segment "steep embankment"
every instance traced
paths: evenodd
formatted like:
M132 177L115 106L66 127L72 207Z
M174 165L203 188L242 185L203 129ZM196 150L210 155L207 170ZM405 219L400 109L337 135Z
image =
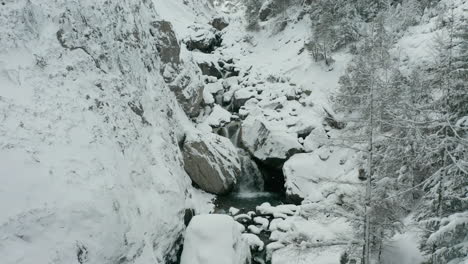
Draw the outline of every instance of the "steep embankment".
M186 129L193 129L182 109L189 115L197 114L201 100L199 71L190 59L181 54L170 24L164 22L158 13L158 7L150 1L3 1L0 11L0 92L0 209L0 251L3 263L168 263L173 254L176 243L185 227L183 221L185 208L196 208L199 213L205 210L198 205L208 197L193 189L189 178L183 168L178 142ZM168 63L175 69L172 82L163 78L161 71Z

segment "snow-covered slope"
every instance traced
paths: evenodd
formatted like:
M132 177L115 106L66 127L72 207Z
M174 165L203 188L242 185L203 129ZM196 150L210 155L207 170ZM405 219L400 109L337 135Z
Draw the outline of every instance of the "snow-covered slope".
M0 11L0 96L0 252L4 263L166 263L173 252L175 243L184 228L183 220L185 208L194 208L199 212L206 209L196 205L210 198L193 189L189 178L183 169L181 156L177 142L179 136L191 126L173 94L167 87L160 73L161 64L156 45L159 33L151 34L152 22L160 20L157 6L150 1L3 1Z

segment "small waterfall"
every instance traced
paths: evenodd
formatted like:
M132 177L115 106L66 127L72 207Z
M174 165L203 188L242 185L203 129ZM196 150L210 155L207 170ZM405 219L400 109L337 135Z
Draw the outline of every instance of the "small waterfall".
M232 121L224 126L216 129L214 132L221 136L229 138L235 147L236 146L238 149L238 155L240 159L241 163L242 172L237 184L236 191L239 193L249 193L260 192L264 191L264 183L263 176L260 170L257 165L246 150L242 149L241 136L241 121Z
M239 159L240 157L242 171L241 176L238 180L238 184L237 191L241 193L263 192L264 188L264 184L263 177L258 167L254 161L253 161L248 152L240 148L238 150Z

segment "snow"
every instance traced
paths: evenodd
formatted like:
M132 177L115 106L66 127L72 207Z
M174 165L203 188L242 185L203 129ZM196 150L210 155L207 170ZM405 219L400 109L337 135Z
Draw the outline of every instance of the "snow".
M346 149L335 147L322 147L318 151L311 153L304 153L296 154L287 161L283 167L283 171L286 181L285 185L287 194L294 194L313 202L324 200L323 193L339 193L350 197L354 196L360 187L361 183L358 177L358 171L355 165L358 157L354 150Z
M225 124L230 122L232 116L231 113L226 110L220 106L219 105L215 105L212 110L211 114L202 122L212 127L220 127L224 125Z
M258 234L257 235L261 233L262 231L262 227L258 227L254 225L249 225L247 228L249 231L250 232L254 234Z
M230 207L229 210L229 214L233 216L238 214L240 211L240 209L234 207Z
M257 235L253 234L245 233L246 234L242 234L242 236L247 242L252 250L261 251L264 249L264 242L260 240L260 239Z
M247 258L250 258L249 244L245 241L237 224L230 216L213 214L207 215L198 215L193 218L186 230L184 246L181 258L181 264L217 264L221 263L232 264L244 264Z

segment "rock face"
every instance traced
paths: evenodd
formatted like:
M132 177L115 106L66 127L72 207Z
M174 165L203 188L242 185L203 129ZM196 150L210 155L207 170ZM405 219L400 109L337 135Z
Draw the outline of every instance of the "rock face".
M160 54L161 61L166 64L169 63L180 64L180 47L179 43L177 39L171 23L167 21L155 21L151 23L152 28L150 28L150 33L153 37L157 36L157 49Z
M187 136L183 147L184 167L191 178L201 189L214 194L224 194L228 192L234 187L241 172L241 167L236 148L232 144L229 139L213 134L202 135L200 134L192 134Z
M215 17L210 23L214 28L220 31L221 31L229 25L229 24L224 17Z
M184 116L161 74L162 64L178 64L177 48L167 22L152 23L161 19L152 1L39 1L18 0L2 2L0 14L0 32L4 37L0 37L0 111L1 115L0 142L9 142L0 152L0 174L2 189L0 193L0 247L1 263L167 263L178 237L184 230L184 210L191 199L196 199L190 181L183 167L176 136L184 125L176 116ZM196 72L185 72L194 81ZM167 57L157 49L170 51ZM182 91L197 87L186 85Z
M240 225L233 220L233 218L227 215L215 214L199 215L193 217L186 231L184 246L181 259L181 264L245 264L250 263L250 252L249 245L246 240L242 237L241 232Z

